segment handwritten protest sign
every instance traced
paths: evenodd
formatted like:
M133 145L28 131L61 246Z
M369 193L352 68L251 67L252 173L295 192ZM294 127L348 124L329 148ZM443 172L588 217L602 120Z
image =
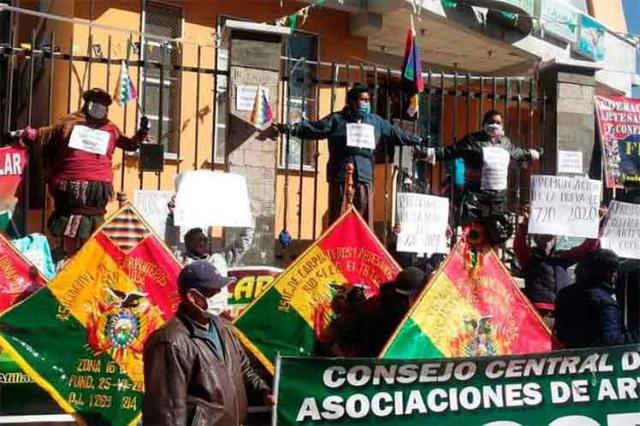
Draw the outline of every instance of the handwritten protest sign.
M610 203L608 217L601 240L602 247L613 250L618 255L625 258L640 259L640 205L615 201L615 200Z
M134 192L133 203L136 208L148 223L152 226L154 230L161 238L165 238L167 221L169 213L169 209L168 205L174 193L171 191L149 190L137 190Z
M529 221L529 233L538 234L562 235L572 237L597 238L599 225L599 210L601 187L601 182L585 178L550 176L540 175L531 177L531 213Z
M175 224L183 228L188 228L212 226L233 227L252 227L253 223L246 181L243 176L229 173L199 170L180 173L176 179L176 206L174 216Z
M446 252L446 231L448 222L449 202L446 198L414 193L398 193L397 218L401 231L398 237L397 250L402 252L425 253L439 253Z
M558 150L557 163L557 169L558 173L579 174L577 175L583 174L583 155L582 151L568 151Z

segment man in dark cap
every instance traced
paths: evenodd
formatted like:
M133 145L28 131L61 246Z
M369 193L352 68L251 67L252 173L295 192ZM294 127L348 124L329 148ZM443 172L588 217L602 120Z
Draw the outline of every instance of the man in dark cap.
M241 425L247 413L247 393L262 397L265 403L272 404L273 400L267 385L251 368L249 360L234 333L232 324L220 317L209 315L207 302L235 279L221 276L213 265L205 261L198 261L184 267L178 278L178 284L181 302L174 318L152 334L146 342L144 352L144 367L145 389L142 420L145 425Z
M387 142L398 145L420 145L422 140L419 136L406 133L383 118L371 112L370 96L367 87L362 85L354 85L347 93L347 105L340 111L332 114L319 121L304 120L293 125L274 124L273 128L281 133L286 133L302 139L329 139L329 158L327 168L327 178L329 185L329 222L333 223L345 210L347 203L346 195L347 169L349 165L353 165L353 204L369 225L373 226L373 174L374 152L380 142Z
M559 292L555 302L556 317L555 322L555 331L558 338L569 348L612 346L640 342L640 332L636 329L628 330L624 324L622 311L615 297L615 289L620 261L616 254L612 251L607 249L598 249L588 254L584 260L579 263L576 272L576 284L566 287Z
M73 255L89 237L103 222L107 204L113 195L113 173L112 160L116 147L129 151L135 151L147 136L147 129L139 129L132 139L124 136L118 127L108 119L108 109L112 101L108 93L101 89L95 88L83 92L84 105L81 110L61 119L58 123L47 127L24 129L18 133L24 140L34 143L36 150L43 160L49 190L54 201L54 210L48 222L48 229L54 237L61 238L63 251L67 255Z
M368 326L367 332L363 334L362 352L359 356L377 357L401 322L413 305L425 285L428 278L422 270L416 267L408 267L399 273L395 282L382 285L378 296L372 299L368 310L370 318L367 322Z

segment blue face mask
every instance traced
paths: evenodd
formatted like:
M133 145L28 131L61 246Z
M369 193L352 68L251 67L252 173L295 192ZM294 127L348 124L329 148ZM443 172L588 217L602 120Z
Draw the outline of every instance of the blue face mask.
M371 111L371 106L369 102L365 103L360 103L359 106L359 112L364 116L368 115Z

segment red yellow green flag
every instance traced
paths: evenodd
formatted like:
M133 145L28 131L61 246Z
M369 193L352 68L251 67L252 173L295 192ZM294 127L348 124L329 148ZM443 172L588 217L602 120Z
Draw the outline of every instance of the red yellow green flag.
M37 290L46 285L46 280L32 264L25 258L19 252L7 238L0 234L0 313L5 311Z
M492 355L527 354L552 350L553 338L540 317L527 299L519 290L510 275L493 250L485 247L472 254L465 241L460 241L456 246L434 278L425 289L405 319L400 325L382 352L381 357L393 359L469 357ZM468 268L472 261L478 268Z
M322 337L334 314L332 300L339 290L354 284L362 284L369 295L377 294L379 284L394 280L400 269L356 211L351 208L330 228L289 266L234 322L241 340L272 373L277 352L283 355L313 355L317 339Z
M45 287L8 311L0 317L0 345L36 383L46 390L63 409L89 424L128 424L139 422L143 384L142 350L146 337L173 315L178 303L176 283L180 265L130 205L126 206L111 218L92 237L57 276Z

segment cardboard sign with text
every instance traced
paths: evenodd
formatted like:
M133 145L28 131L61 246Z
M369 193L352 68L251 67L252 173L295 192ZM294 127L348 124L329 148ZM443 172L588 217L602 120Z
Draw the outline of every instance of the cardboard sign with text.
M448 223L449 207L449 200L445 198L415 193L398 193L397 220L401 230L397 242L397 251L402 252L425 253L442 253L447 251L446 231Z
M531 209L528 232L532 234L539 234L560 235L572 237L597 238L599 226L599 212L601 189L601 182L585 178L538 175L531 177L531 190L530 195Z
M640 259L640 205L615 201L615 200L610 203L608 216L601 240L601 244L603 248L611 249L619 256L632 259Z

